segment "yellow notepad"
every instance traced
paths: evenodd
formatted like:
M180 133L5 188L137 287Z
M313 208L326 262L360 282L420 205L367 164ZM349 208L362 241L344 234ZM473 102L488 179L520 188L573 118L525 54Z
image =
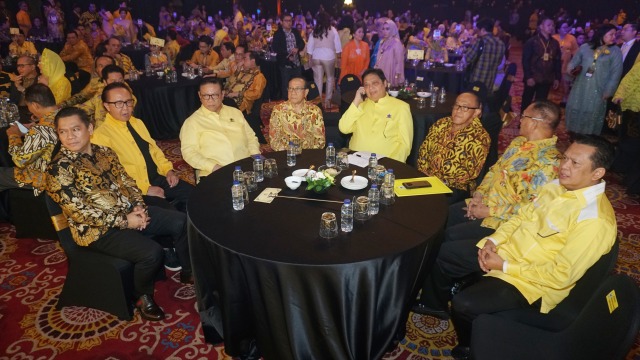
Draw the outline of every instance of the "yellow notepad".
M395 193L398 197L411 196L424 195L437 194L449 193L453 192L445 184L436 177L421 177L419 178L395 179L394 189ZM407 189L402 185L406 182L424 181L424 180L428 181L431 185L431 187L422 188L414 189Z

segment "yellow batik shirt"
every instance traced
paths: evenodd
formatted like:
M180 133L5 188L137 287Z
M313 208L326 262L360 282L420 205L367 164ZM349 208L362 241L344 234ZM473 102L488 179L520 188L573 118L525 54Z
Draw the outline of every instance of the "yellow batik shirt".
M530 304L541 298L540 313L547 313L563 300L586 271L603 255L609 252L616 239L617 229L615 213L605 194L605 182L570 192L555 180L542 187L536 200L521 208L516 215L499 227L494 234L480 241L477 245L481 249L487 241L493 241L497 247L497 254L505 261L502 270L492 270L486 275L498 278L516 287Z
M269 127L269 143L272 149L276 151L286 150L289 142L293 139L300 139L301 146L305 149L321 149L325 147L325 129L322 112L319 107L309 102L305 101L301 112L297 113L293 110L293 106L288 101L279 104L274 107L271 115Z
M22 46L18 45L15 41L9 44L9 53L14 56L18 56L27 55L34 56L38 55L37 49L33 43L29 41L24 41L23 45Z
M141 192L136 186L135 182L127 173L120 163L114 151L109 148L91 144L92 155L71 151L63 147L47 169L48 173L46 184L46 191L54 201L59 204L68 222L73 239L79 246L86 246L99 239L113 228L124 229L128 228L127 214L131 212L135 206L141 206L146 208Z
M131 59L131 58L124 54L120 53L115 59L116 61L116 65L117 65L123 69L125 73L125 75L129 73L131 69L132 70L137 71Z
M446 117L437 121L430 129L419 150L417 162L418 170L429 176L435 176L445 183L449 187L462 190L474 191L475 187L475 182L482 169L489 151L490 138L479 119L475 118L465 127L452 134L452 117Z
M34 189L34 194L37 196L45 187L46 168L50 161L54 148L58 141L57 134L54 127L54 120L57 110L40 119L38 124L31 127L28 132L24 135L24 139L18 135L9 135L9 152L16 166L14 169L14 176L16 181L20 186L31 185Z
M517 212L520 207L527 204L533 200L542 186L557 178L560 154L556 147L557 137L534 141L528 141L523 135L514 139L496 163L490 169L485 176L481 184L476 191L482 194L483 204L488 206L490 215L482 221L482 226L495 229Z
M210 50L208 54L203 54L200 50L196 50L193 54L191 60L195 64L201 66L204 68L213 69L217 65L218 65L220 61L219 56L214 50Z

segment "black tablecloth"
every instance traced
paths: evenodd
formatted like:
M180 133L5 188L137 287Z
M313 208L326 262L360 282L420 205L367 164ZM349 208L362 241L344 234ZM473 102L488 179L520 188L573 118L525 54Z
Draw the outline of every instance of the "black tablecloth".
M139 70L145 70L145 55L150 51L148 47L143 46L139 48L137 48L132 45L128 45L121 48L121 53L122 53L130 57L134 66Z
M281 80L280 71L277 63L275 59L269 59L259 58L258 63L261 71L265 77L267 81L266 87L264 91L266 92L263 97L263 99L275 100L283 98L282 97L280 84Z
M201 78L191 80L178 75L178 83L167 84L164 79L159 79L155 76L151 77L141 76L140 80L128 82L137 98L137 104L134 110L134 116L141 119L146 125L153 139L177 139L181 127L186 118L201 106L197 93Z
M455 66L448 67L440 66L427 69L423 67L423 62L421 62L415 67L409 62L405 62L405 78L409 80L409 82L415 82L419 88L427 89L429 82L433 80L434 86L440 87L444 86L448 93L457 94L463 91L465 86L464 81L465 72L456 70ZM419 76L423 80L417 79Z
M258 191L250 194L251 202L241 211L232 210L230 191L232 174L235 164L246 170L251 168L251 159L245 159L220 169L202 181L191 196L188 207L190 248L196 281L196 292L206 339L211 342L218 340L213 329L223 334L226 353L238 357L247 343L256 338L258 349L266 359L377 359L383 355L396 334L403 332L411 303L419 289L446 220L446 203L443 195L398 198L393 206L381 208L380 213L364 223L356 222L354 232L329 240L318 237L320 217L324 211L333 211L339 219L340 204L277 198L271 205L252 201L266 187L284 188L280 195L314 197L338 200L364 194L368 189L349 191L337 184L324 195L313 195L302 188L294 191L287 189L282 179L292 172L286 166L284 151L269 154L278 161L279 177L260 183ZM298 158L298 168L322 164L324 156L324 150L305 150ZM386 158L381 160L382 165L393 168L398 178L421 176L416 170L402 163ZM366 169L350 166L364 176ZM337 183L351 171L344 171L337 179Z

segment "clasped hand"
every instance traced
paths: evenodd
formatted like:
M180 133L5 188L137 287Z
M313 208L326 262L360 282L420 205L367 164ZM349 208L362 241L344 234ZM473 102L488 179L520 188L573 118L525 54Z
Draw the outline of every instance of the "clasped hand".
M139 205L134 207L131 213L127 214L128 228L131 229L140 230L140 231L144 230L149 223L151 219L148 215L147 210Z
M497 247L491 240L487 240L483 248L478 250L478 262L480 267L484 272L488 272L492 270L498 270L502 271L504 261L497 253Z

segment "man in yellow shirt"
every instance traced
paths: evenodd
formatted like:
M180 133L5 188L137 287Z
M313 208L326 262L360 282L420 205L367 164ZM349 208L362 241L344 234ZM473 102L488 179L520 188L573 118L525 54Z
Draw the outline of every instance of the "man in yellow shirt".
M190 60L186 62L189 66L193 68L197 68L202 67L204 73L210 73L215 66L220 62L218 53L212 49L213 41L209 36L201 36L198 40L198 47L199 49L195 51Z
M446 241L452 241L466 239L480 239L491 234L503 223L510 219L520 208L533 200L544 185L557 177L560 155L556 147L557 137L553 135L560 120L560 110L558 106L547 100L533 102L523 113L520 122L520 135L514 139L497 162L489 170L471 198L451 205L445 233Z
M95 72L93 70L91 79L88 85L78 93L74 95L60 104L60 108L68 107L83 103L96 96L100 96L104 87L104 83L102 81L102 70L109 65L115 65L114 59L107 55L102 55L95 58L94 63Z
M413 122L409 105L405 102L389 96L386 91L387 81L383 72L378 69L368 69L363 74L363 87L359 88L352 103L339 122L339 130L345 134L353 134L349 144L350 149L358 151L366 151L384 155L401 162L405 162L411 150L413 135Z
M202 80L198 93L202 106L185 120L180 132L181 147L182 155L186 162L196 170L198 179L208 175L223 166L249 156L260 154L259 143L253 131L239 110L222 104L223 94L221 80L216 78L209 77Z
M224 42L220 47L220 52L223 59L217 65L212 68L212 72L213 76L220 78L228 78L231 74L235 73L236 69L235 58L234 53L236 49L235 45L231 42Z
M112 36L107 41L106 48L107 52L105 53L115 59L117 65L121 67L127 75L131 70L137 71L130 57L120 52L122 46L121 40L116 37Z
M13 41L9 45L9 54L14 57L25 55L37 56L37 51L33 43L25 40L25 33L20 28L19 34L13 35Z
M78 66L78 68L87 72L92 73L92 59L91 52L87 44L81 39L79 37L76 31L72 30L72 31L67 32L66 38L67 40L60 54L61 59L66 62L75 62Z
M151 137L143 121L132 116L134 104L134 100L130 89L124 83L113 83L106 86L102 94L103 104L108 113L104 122L93 134L92 143L109 147L114 150L129 175L133 178L145 197L146 204L163 206L167 202L158 199L166 199L174 205L180 211L186 211L186 205L189 195L193 189L193 186L179 179L171 163L164 155L162 151Z
M16 18L18 26L27 37L32 27L30 16L28 12L28 4L24 1L20 1L19 6L20 10L16 13Z
M609 252L616 239L617 231L615 213L605 194L605 183L602 179L613 160L614 153L613 146L601 137L590 135L578 139L566 150L560 166L558 179L543 186L536 199L520 209L518 213L500 226L494 233L478 242L472 239L446 242L442 244L437 258L424 284L419 304L413 307L414 312L442 318L449 317L446 311L448 299L452 300L452 318L458 339L458 345L452 352L453 358L468 358L470 353L469 347L473 321L477 316L516 309L530 309L544 314L548 313L562 301L588 269L603 255ZM482 270L486 275L451 298L451 290L454 280Z

